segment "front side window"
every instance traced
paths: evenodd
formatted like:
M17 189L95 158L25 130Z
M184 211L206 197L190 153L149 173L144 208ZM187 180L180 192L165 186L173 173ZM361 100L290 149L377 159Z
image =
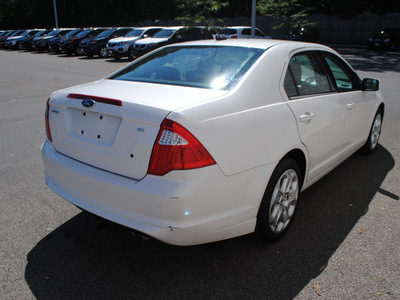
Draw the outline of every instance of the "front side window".
M327 52L322 52L323 56L325 60L328 65L334 79L334 82L338 91L339 92L343 92L356 90L360 90L360 80L358 76L349 68L345 62L335 55L331 53Z
M299 96L305 96L332 92L332 89L327 75L323 70L318 62L318 56L312 52L302 52L294 55L290 60L288 68L285 76L284 87L289 98Z
M233 87L261 55L265 50L261 49L241 47L220 46L194 46L190 47L172 46L160 50L128 66L124 69L109 78L110 79L175 85L196 87L203 88L228 89Z

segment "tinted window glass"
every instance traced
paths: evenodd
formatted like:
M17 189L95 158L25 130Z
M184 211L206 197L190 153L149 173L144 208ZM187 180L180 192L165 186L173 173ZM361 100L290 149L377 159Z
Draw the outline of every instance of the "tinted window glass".
M251 29L243 29L242 31L242 35L251 35Z
M292 97L294 97L298 95L298 92L292 76L289 70L286 72L284 84L284 88L289 98Z
M357 75L349 68L345 62L335 55L327 52L323 52L323 55L331 71L338 91L341 92L356 90L360 89L359 79Z
M113 76L108 79L112 79L153 83L178 85L204 88L229 89L233 87L265 50L241 47L183 47L177 46L165 48L153 54L130 65Z
M295 55L291 58L284 82L285 89L289 97L298 96L303 96L317 94L332 92L327 75L322 70L318 63L318 57L311 52L303 52ZM292 80L295 86L293 90L292 82L289 81ZM296 91L296 95L294 95L294 89Z
M161 30L159 29L150 29L148 30L144 33L150 37L152 36L159 31Z
M224 35L232 35L237 34L236 29L221 29L223 30L219 31L219 34Z

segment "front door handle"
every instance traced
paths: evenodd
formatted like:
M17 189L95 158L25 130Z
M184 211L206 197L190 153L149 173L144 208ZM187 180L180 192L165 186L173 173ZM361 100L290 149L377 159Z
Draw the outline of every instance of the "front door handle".
M310 113L306 112L305 114L300 116L299 119L300 122L307 123L311 121L315 116L313 113Z

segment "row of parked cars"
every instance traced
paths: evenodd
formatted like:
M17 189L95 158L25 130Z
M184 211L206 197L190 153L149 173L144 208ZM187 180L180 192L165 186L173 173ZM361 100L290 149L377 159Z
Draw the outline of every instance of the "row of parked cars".
M103 58L111 56L118 60L123 57L127 57L132 60L161 46L178 42L197 40L212 38L222 39L239 38L251 38L251 31L250 27L231 27L222 29L217 32L206 31L204 27L186 28L182 26L170 27L164 27L154 26L136 28L130 27L121 27L117 28L113 27L52 29L37 29L0 31L0 48L31 51L64 53L67 55L84 55L91 57L97 55ZM255 38L271 38L258 29L255 32Z

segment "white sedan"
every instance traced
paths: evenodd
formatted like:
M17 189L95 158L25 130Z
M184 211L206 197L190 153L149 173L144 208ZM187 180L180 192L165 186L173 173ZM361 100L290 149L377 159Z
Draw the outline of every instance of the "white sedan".
M46 104L46 126L47 138L41 149L47 185L59 195L84 210L170 244L179 245L193 245L227 239L257 231L264 240L275 241L283 236L293 222L300 193L358 150L371 154L377 146L384 112L384 103L379 90L379 81L374 79L361 80L351 67L333 50L323 45L275 40L237 39L220 41L210 40L171 45L152 52L104 79L54 92Z

